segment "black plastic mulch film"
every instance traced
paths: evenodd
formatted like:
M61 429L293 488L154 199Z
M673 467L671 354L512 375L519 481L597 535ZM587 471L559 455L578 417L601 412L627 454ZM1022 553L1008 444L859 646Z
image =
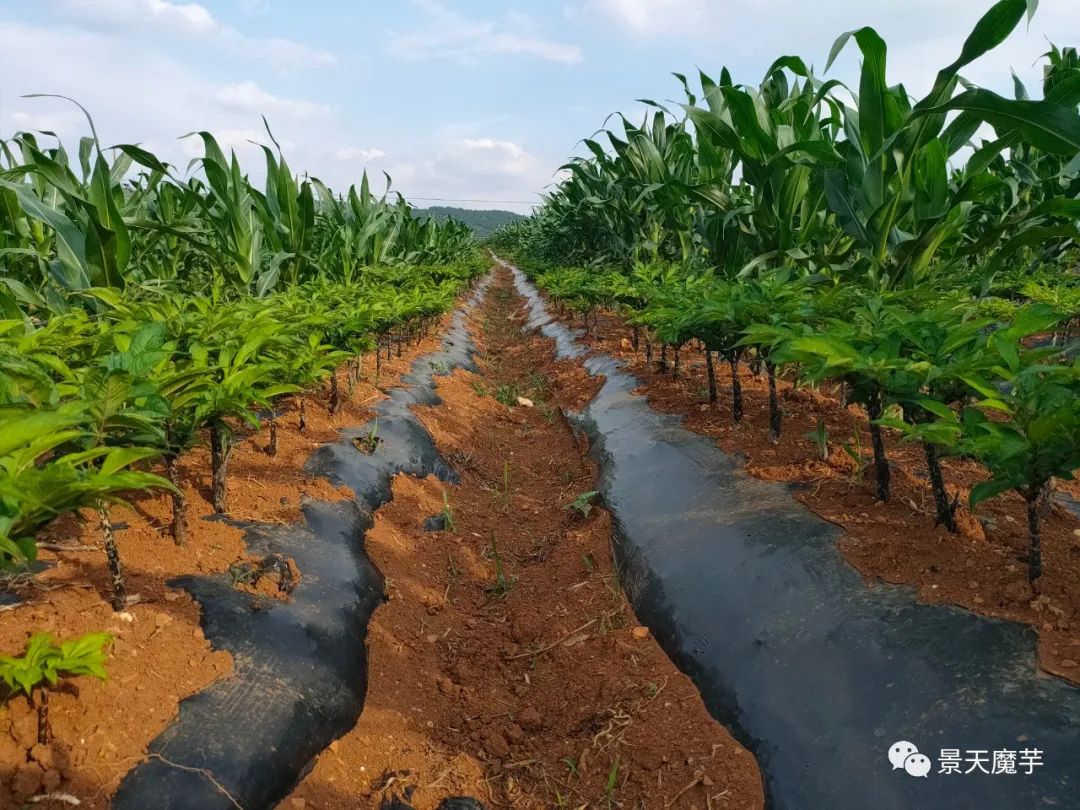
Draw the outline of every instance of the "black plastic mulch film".
M466 327L466 313L480 302L488 281L484 281L455 315L441 350L420 358L389 397L376 405L378 450L368 455L359 451L354 441L369 436L370 425L343 431L339 441L318 448L305 469L353 489L357 500L334 503L311 502L304 505L305 524L288 526L244 525L248 550L257 556L281 555L294 558L302 575L287 602L235 590L227 574L181 578L172 583L186 589L201 603L203 632L215 648L228 650L234 658L234 675L181 702L178 719L149 745L150 757L126 775L113 800L114 810L236 810L259 810L275 806L294 788L323 749L354 726L365 701L367 669L364 641L369 618L383 596L383 580L363 552L363 535L373 525L372 513L391 499L391 478L398 473L454 480L454 474L409 406L438 404L434 377L459 368L473 369L474 348Z
M1080 689L1036 671L1034 633L1020 625L941 605L919 605L910 588L866 585L835 548L840 531L803 508L785 486L751 479L709 439L688 431L677 417L657 413L632 392L640 383L610 356L587 352L574 331L556 322L525 275L512 267L516 288L529 301L530 327L555 340L558 357L582 360L591 375L604 375L604 386L573 424L588 435L601 472L600 490L615 522L614 544L624 587L639 617L700 689L711 713L757 756L770 808L787 810L1007 810L1080 807ZM368 618L382 596L382 580L361 550L374 511L389 499L393 474L454 476L408 405L437 403L432 376L455 367L472 367L472 345L459 310L441 351L417 361L405 384L377 406L379 452L365 456L352 441L367 435L368 425L343 433L342 441L319 448L308 469L354 488L357 503L306 505L307 526L246 528L251 552L295 557L303 577L287 603L237 592L223 575L181 580L203 606L204 631L213 644L234 654L236 673L181 703L180 717L149 749L184 768L204 769L247 810L273 807L300 780L320 751L354 725L363 705L367 671L363 642ZM236 807L205 775L151 758L127 775L113 803L116 810L211 810ZM913 777L889 764L889 746L900 740L910 742L937 764L942 751L1039 750L1041 764L1029 774L952 773ZM446 806L480 806L470 799L452 799Z
M918 604L911 588L867 585L837 550L838 528L815 516L793 498L789 487L751 478L710 439L688 431L677 417L658 413L631 392L641 384L611 357L595 352L583 360L588 373L605 377L600 393L572 422L587 435L602 473L599 487L614 521L614 543L622 582L640 620L649 626L676 664L694 680L712 714L758 757L769 807L786 810L1022 810L1041 808L1080 808L1080 689L1036 670L1036 634L1021 624L987 618L952 606ZM519 270L512 268L518 292L529 301L530 327L555 340L559 357L580 359L586 354L575 333L552 319L538 293ZM935 767L923 778L889 764L888 750L898 740L913 744ZM991 775L993 751L1039 751L1039 765ZM942 751L962 756L960 773L941 773Z

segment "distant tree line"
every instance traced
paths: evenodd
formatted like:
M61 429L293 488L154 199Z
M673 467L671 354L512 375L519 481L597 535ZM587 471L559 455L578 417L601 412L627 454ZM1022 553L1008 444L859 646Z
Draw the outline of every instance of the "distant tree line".
M434 206L426 209L415 209L415 215L419 218L430 218L440 223L450 219L456 220L467 226L479 240L489 236L503 226L526 219L522 215L504 210L474 210L444 206Z

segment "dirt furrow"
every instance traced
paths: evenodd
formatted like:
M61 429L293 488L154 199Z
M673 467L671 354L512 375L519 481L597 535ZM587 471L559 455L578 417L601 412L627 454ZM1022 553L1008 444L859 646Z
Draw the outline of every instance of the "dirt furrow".
M387 580L387 602L376 611L369 628L369 684L363 714L354 729L326 750L283 807L319 810L368 806L434 808L452 797L474 796L485 807L761 808L762 786L754 758L709 716L694 685L677 670L633 614L622 592L610 550L611 517L591 499L597 471L561 414L559 396L549 381L556 367L550 343L523 330L524 314L507 272L500 270L483 306L473 315L472 332L482 352L479 375L460 371L439 381L441 404L416 411L461 479L456 486L398 475L393 484L393 501L378 512L365 549Z

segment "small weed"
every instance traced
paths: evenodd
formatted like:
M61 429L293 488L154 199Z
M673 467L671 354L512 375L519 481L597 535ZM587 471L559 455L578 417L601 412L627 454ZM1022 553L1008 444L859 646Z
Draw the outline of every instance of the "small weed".
M476 396L482 398L487 396L488 392L486 387L483 382L475 378L471 383L473 389Z
M570 775L576 778L579 777L579 773L576 759L572 757L568 756L561 760L567 767Z
M440 514L442 520L444 531L456 532L456 525L454 520L453 513L448 500L447 492L443 490L443 507Z
M494 533L491 534L490 557L495 562L496 572L496 579L494 584L486 589L486 592L500 599L505 598L514 589L515 581L513 577L508 577L505 571L501 555L499 553L496 540Z
M254 566L248 563L235 562L229 566L227 573L230 579L230 586L235 589L245 586L252 586L258 580L258 571Z
M816 445L822 461L828 461L829 452L828 447L829 432L823 418L818 418L815 430L803 434L808 438L812 440Z
M622 603L623 595L621 588L621 584L617 571L611 575L603 577L602 580L609 593L613 605L618 605Z
M537 405L537 409L543 418L551 425L555 424L556 416L556 411L545 403L541 402Z
M354 438L354 443L358 450L366 455L372 455L376 450L381 439L378 436L378 418L376 417L373 421L372 425L366 436Z
M864 474L871 460L864 457L862 451L861 438L857 427L852 430L852 442L843 444L843 451L855 462L855 467L849 483L854 484L862 480Z
M591 574L596 570L595 562L591 554L586 553L582 555L582 561L587 573Z
M593 509L592 500L600 493L597 491L588 491L577 496L575 500L563 508L573 509L579 513L582 518L587 518Z
M451 468L458 471L474 471L476 468L476 463L471 453L466 451L456 450L447 454L446 459Z
M628 623L624 613L620 610L614 610L602 615L600 619L599 626L601 634L607 635L626 628Z
M528 387L533 393L536 399L545 400L549 398L551 390L549 380L542 375L536 372L532 372L529 376Z
M508 461L504 461L503 482L501 495L503 502L503 512L508 511L512 497L510 481L510 470Z
M617 753L608 776L605 788L605 799L609 809L615 806L614 792L617 783L620 759Z
M521 393L521 389L514 383L498 385L495 394L496 400L507 407L511 407L515 406Z
M444 361L439 361L435 362L429 362L430 368L437 374L445 375L450 373L450 366Z
M621 574L619 569L617 560L615 559L611 575L603 577L603 581L608 590L612 600L612 605L618 605L622 603L623 595L623 591L621 583Z

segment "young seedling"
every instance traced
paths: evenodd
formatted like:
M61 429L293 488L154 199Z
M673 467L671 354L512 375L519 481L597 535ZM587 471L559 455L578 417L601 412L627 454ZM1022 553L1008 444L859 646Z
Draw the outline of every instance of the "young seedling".
M507 576L503 563L502 558L498 550L495 535L491 533L490 556L495 563L496 573L495 583L486 589L487 593L499 599L505 598L512 591L515 584L515 578Z
M556 411L544 402L541 402L536 408L549 425L554 425L556 420Z
M504 461L504 466L502 487L501 496L503 503L503 512L508 510L511 502L512 496L510 480L510 470L508 461Z
M818 418L815 429L804 434L805 436L813 441L817 447L821 460L827 462L829 457L829 450L828 446L829 432L823 418Z
M575 758L568 756L561 759L561 761L567 766L569 775L577 778L579 774L577 762Z
M512 407L517 405L518 399L521 394L520 390L516 384L511 383L507 384L499 385L496 390L495 397L500 403L508 407Z
M863 454L860 434L857 427L852 430L852 442L844 443L842 447L846 455L851 458L855 465L849 482L852 486L861 481L870 462Z
M488 395L487 389L481 380L473 380L471 384L472 387L476 396L482 398Z
M440 514L444 530L451 532L456 532L456 525L454 520L453 513L448 500L447 492L444 490L442 494L443 500L443 507Z
M531 372L529 378L529 388L533 393L535 399L543 401L547 399L550 392L550 385L548 379L536 372Z
M590 491L579 494L575 500L563 508L572 509L579 513L582 518L587 518L593 509L592 500L600 493L597 491Z
M226 572L230 580L230 586L234 589L253 586L258 578L258 572L255 566L249 563L235 562L229 566Z
M27 643L24 655L19 658L0 656L0 679L6 686L10 695L24 693L38 709L38 744L47 744L49 736L48 705L48 688L57 686L59 678L89 675L105 680L107 676L105 668L105 648L114 638L108 633L92 633L57 644L50 633L35 633Z
M368 433L364 436L355 438L354 443L358 450L367 455L372 455L376 450L381 439L378 436L378 418L376 417L373 421Z
M605 798L607 806L609 810L616 805L614 794L617 782L620 763L620 759L617 753L609 772L605 788Z

